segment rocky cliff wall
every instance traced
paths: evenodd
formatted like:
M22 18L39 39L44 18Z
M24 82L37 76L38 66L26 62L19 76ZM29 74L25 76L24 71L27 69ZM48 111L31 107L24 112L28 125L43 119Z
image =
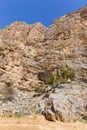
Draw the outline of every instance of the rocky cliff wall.
M42 25L41 23L37 23L33 25L28 24L20 22L16 22L7 27L0 31L0 77L0 82L8 82L14 86L25 89L31 90L34 86L40 82L37 77L38 73L45 70L49 70L53 72L57 72L57 71L61 66L64 67L68 66L70 68L74 69L76 73L76 79L87 81L87 6L82 9L81 9L74 13L68 14L60 18L55 20L52 25L47 28Z
M68 14L60 18L55 20L51 26L47 27L43 26L40 22L32 25L21 22L16 22L1 30L0 31L0 113L9 112L16 113L14 112L27 113L31 113L31 109L35 111L36 105L38 110L44 112L48 119L50 114L58 112L57 114L58 118L63 118L66 122L70 116L70 120L75 120L76 114L82 116L81 114L82 110L84 116L87 112L86 108L87 106L86 102L87 88L87 5L85 7L73 13ZM74 75L73 80L66 69L71 69ZM58 78L64 80L68 77L66 82L69 81L66 85L62 83L66 81L58 82ZM53 105L53 108L48 106L47 103L51 99L51 106ZM46 89L42 95L41 92L43 93L42 86ZM39 104L39 109L37 105L39 101L43 104ZM59 87L59 83L62 84L63 88ZM61 101L58 105L59 100L56 98L61 99ZM51 78L50 83L48 83L50 76ZM60 73L62 68L62 74ZM65 96L65 100L62 100ZM79 100L76 103L75 100ZM56 84L54 83L56 79ZM60 112L60 108L61 110L63 112ZM73 118L71 118L73 113ZM39 95L36 93L39 92ZM68 90L70 93L69 95ZM60 95L57 94L60 93ZM66 106L65 104L66 101ZM47 116L48 113L48 118Z

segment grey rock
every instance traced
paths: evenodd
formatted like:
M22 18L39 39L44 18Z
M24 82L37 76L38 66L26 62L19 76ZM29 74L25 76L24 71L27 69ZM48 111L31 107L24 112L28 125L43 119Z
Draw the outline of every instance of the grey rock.
M38 103L36 107L37 112L42 112L40 113L44 112L44 111L46 107L45 101L42 101L38 102Z
M56 87L58 88L54 87L55 92L54 90L53 93L50 93L49 97L45 99L43 99L43 102L45 102L45 106L44 113L46 114L48 110L51 110L54 114L55 112L55 119L58 120L66 122L77 120L82 118L82 117L86 112L86 107L85 103L86 105L87 91L87 86L86 88L84 84L84 88L81 84L74 82L76 83L72 82L74 83L60 84L64 86L64 87L60 89L61 88ZM42 109L43 108L39 109L42 110ZM48 118L49 120L49 117Z

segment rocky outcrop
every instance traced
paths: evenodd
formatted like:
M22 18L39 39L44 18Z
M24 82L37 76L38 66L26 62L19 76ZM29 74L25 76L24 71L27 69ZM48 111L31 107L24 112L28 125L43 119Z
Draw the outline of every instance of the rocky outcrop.
M37 53L39 45L40 43L41 45L45 38L45 27L39 23L38 23L34 25L28 25L24 23L18 22L17 22L2 30L0 34L0 56L1 64L0 62L1 74L1 82L9 82L14 88L15 86L21 89L23 89L32 90L32 86L33 87L38 84L39 80L38 82L37 74L39 70L38 62L36 61L37 57ZM7 81L8 80L10 81Z
M87 80L87 53L86 49L87 43L87 23L86 19L87 9L87 5L86 7L77 11L77 12L66 15L59 19L55 20L51 26L49 27L49 31L50 33L49 38L51 41L50 48L51 48L49 52L51 53L50 58L54 57L54 68L58 67L60 65L64 66L68 66L74 69L75 69L76 73L76 78L82 80ZM47 66L52 65L52 59L51 62L49 61ZM52 51L52 47L54 48ZM48 53L47 57L49 55ZM58 61L57 63L55 62ZM85 61L84 63L82 62Z
M21 22L16 22L5 28L0 31L0 90L1 88L0 95L0 109L1 113L10 111L14 114L13 110L25 113L30 113L31 109L35 111L40 111L45 114L46 118L50 120L56 120L66 121L75 120L83 113L87 113L83 107L86 103L87 85L87 6L73 13L68 14L60 18L55 20L51 26L47 27L44 26L40 23L32 24L28 24ZM62 84L62 83L67 81L72 83L71 84ZM38 102L40 102L44 105L38 107ZM26 106L27 112L23 111L24 106ZM79 82L84 83L86 86L79 84ZM47 87L51 89L47 92ZM50 105L46 103L51 101ZM19 97L16 93L20 93ZM37 106L37 110L35 110L35 106ZM75 84L71 81L74 80ZM41 92L38 95L37 92ZM61 85L63 86L61 90ZM30 99L31 96L32 102ZM23 96L23 98L20 97Z
M87 95L87 84L83 83L72 82L72 83L61 84L57 85L54 89L53 88L49 90L52 92L50 93L49 97L44 96L43 103L42 101L38 103L38 109L40 112L41 110L44 115L45 115L46 119L53 121L57 120L65 122L74 121L82 121L86 115L87 111L86 106L87 108L87 101L86 103ZM52 89L55 90L53 92ZM43 108L42 106L44 106L44 110Z

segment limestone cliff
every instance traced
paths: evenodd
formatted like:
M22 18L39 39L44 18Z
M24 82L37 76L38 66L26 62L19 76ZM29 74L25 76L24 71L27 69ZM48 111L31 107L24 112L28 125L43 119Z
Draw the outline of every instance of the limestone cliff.
M58 70L60 66L65 67L67 66L75 70L76 74L76 78L80 80L84 80L87 81L87 6L83 8L74 13L68 14L60 18L55 20L52 25L47 28L42 25L41 23L37 23L33 25L28 24L20 22L16 22L7 27L0 31L0 77L0 82L8 82L12 84L14 86L20 88L25 88L29 90L31 90L35 85L39 83L38 77L37 76L39 72L44 70L45 69L49 70L53 72Z
M0 77L0 82L10 82L15 86L21 88L25 88L29 90L30 90L39 82L37 76L37 74L45 69L52 71L57 71L60 65L64 67L68 66L71 68L75 69L76 73L76 78L78 79L87 81L87 6L82 9L81 9L74 13L68 14L60 18L55 20L51 26L47 28L42 25L41 23L37 23L33 25L28 24L20 22L16 22L7 27L0 31Z
M34 91L36 87L37 86L45 83L47 79L47 75L49 77L51 73L55 75L59 75L60 73L60 68L68 68L72 69L75 73L74 81L76 81L83 82L87 84L87 6L85 6L85 7L73 13L68 14L60 18L55 20L51 26L47 27L44 26L40 23L32 24L28 24L21 22L16 22L1 30L0 31L0 89L2 92L2 89L10 86L13 88L23 90ZM42 81L40 73L43 77L43 72L49 72L44 74L44 78ZM0 99L2 99L2 97L0 94ZM12 95L12 90L10 90L10 91Z

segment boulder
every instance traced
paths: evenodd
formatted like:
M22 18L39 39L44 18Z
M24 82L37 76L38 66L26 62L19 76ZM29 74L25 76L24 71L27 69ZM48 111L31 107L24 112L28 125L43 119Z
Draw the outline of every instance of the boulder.
M54 113L50 110L49 111L49 108L45 114L45 118L50 121L56 121L55 113Z

